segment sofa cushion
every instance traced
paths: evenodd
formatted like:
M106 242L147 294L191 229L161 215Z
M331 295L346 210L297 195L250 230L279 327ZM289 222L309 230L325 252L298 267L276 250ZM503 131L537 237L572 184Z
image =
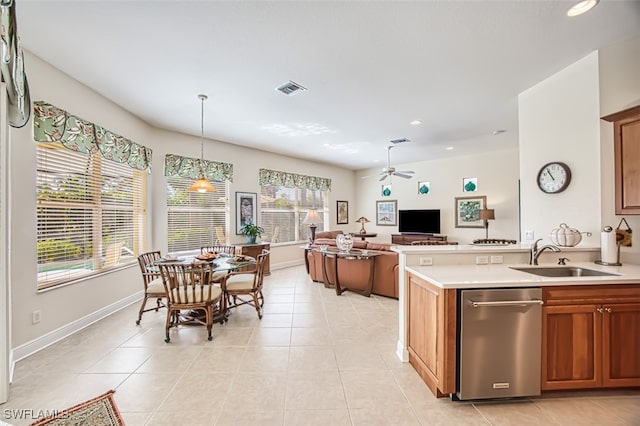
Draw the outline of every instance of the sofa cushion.
M326 238L335 239L338 235L344 233L340 230L336 230L332 231L326 231L318 232L315 234L316 238L316 241L322 238Z
M376 243L368 242L365 248L369 250L386 251L390 251L391 244L383 243Z
M336 246L336 242L335 238L316 238L313 245L315 247L322 245Z

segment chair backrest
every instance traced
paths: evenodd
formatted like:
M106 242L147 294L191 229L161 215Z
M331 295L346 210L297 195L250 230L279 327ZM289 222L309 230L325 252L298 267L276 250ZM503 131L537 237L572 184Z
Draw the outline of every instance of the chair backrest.
M257 256L256 263L256 268L255 272L256 276L254 282L254 289L258 290L262 288L265 267L270 254L269 250L263 250L262 253Z
M140 254L137 259L138 259L139 266L142 273L143 280L146 288L149 283L154 279L160 276L160 272L152 272L148 270L148 266L152 265L155 261L161 258L161 254L160 251L153 251Z
M120 261L122 249L125 243L124 241L119 241L121 242L116 242L111 244L107 246L105 253L105 259L104 266L110 266L117 265Z
M235 246L219 245L215 245L211 246L207 246L201 247L201 254L208 253L208 252L219 253L223 253L233 255L235 254Z
M219 226L214 227L216 235L217 241L217 243L222 245L227 243L225 233L223 228Z
M271 242L274 243L275 243L279 242L279 238L280 226L275 226L274 229L273 234L271 238Z
M211 294L214 286L210 285L209 280L212 275L212 265L205 262L197 262L190 264L174 264L168 263L159 265L160 272L169 302L174 305L193 305L195 300L203 303L211 300Z

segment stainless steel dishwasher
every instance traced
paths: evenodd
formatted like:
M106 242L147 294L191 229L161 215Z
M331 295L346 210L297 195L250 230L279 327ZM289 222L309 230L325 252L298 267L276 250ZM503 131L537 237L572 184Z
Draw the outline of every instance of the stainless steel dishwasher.
M511 289L461 290L458 352L458 388L457 397L462 400L527 396L540 395L541 369L541 314L542 296L540 288L515 288Z

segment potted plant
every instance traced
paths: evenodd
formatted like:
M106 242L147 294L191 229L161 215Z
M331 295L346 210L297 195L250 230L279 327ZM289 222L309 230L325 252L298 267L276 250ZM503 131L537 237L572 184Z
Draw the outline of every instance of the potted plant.
M261 236L264 232L263 228L257 225L252 223L248 223L240 229L240 233L246 237L247 237L249 243L254 244L256 243L256 238Z

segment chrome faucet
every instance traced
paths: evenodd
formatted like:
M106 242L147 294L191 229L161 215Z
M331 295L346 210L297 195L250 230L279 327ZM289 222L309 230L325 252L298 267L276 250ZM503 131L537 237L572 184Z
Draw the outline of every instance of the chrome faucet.
M538 258L543 251L548 249L554 252L561 252L560 248L554 245L546 245L538 248L538 242L542 241L542 239L538 239L531 245L530 254L529 264L537 266L538 264Z

